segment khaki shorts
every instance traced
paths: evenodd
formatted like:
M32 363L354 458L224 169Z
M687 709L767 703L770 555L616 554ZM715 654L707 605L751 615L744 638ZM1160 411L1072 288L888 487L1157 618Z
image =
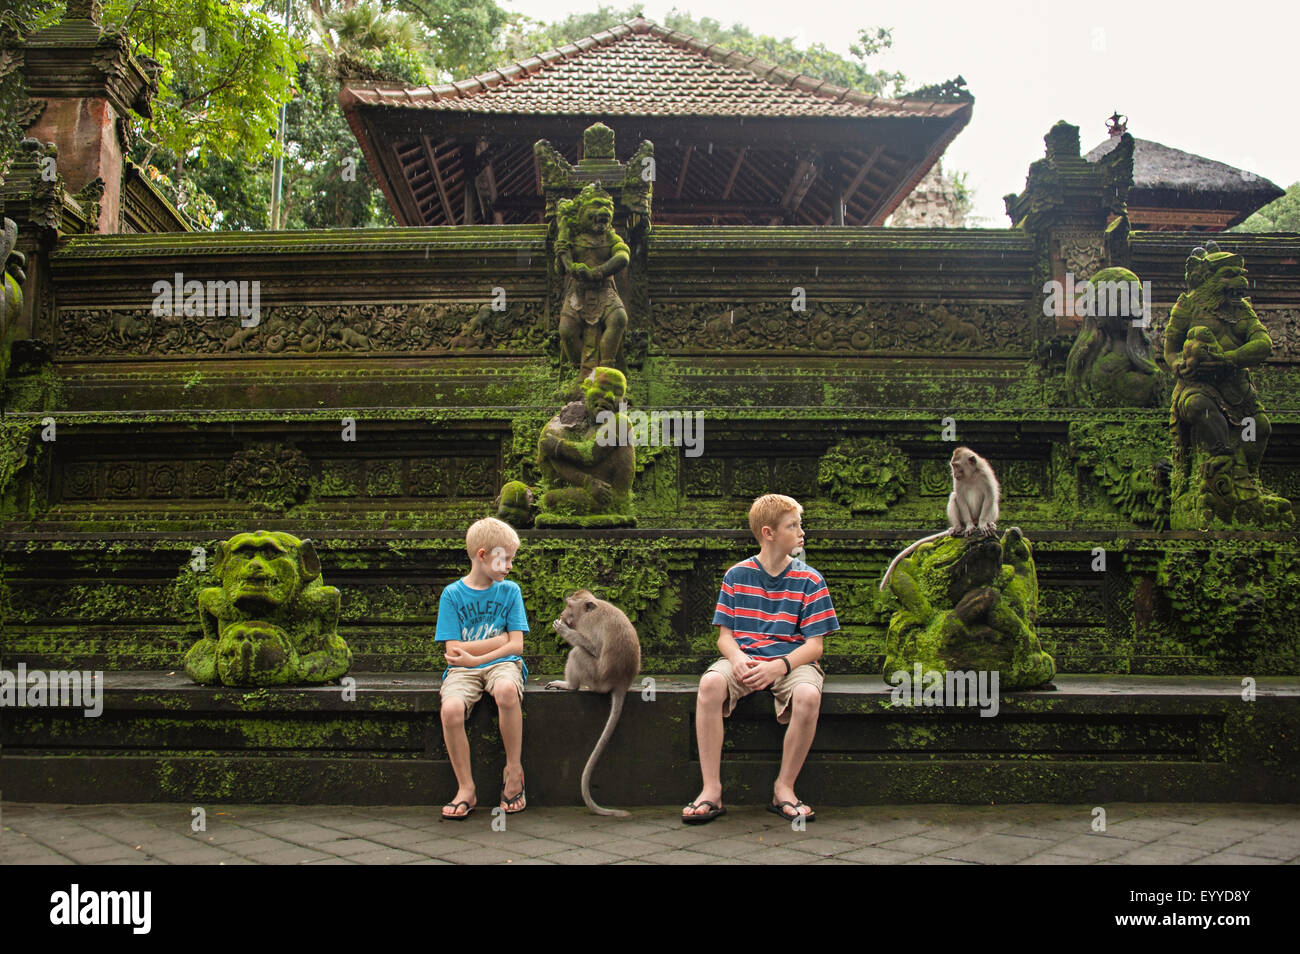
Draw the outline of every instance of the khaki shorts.
M814 662L795 667L768 688L774 698L777 722L781 724L788 724L790 720L794 688L801 684L811 684L821 693L824 681L824 671ZM729 717L739 700L755 691L736 678L731 661L723 658L710 666L706 672L716 672L722 675L727 682L728 694L723 706L723 717Z
M443 678L440 691L441 699L456 698L464 702L466 718L485 692L491 694L496 684L504 679L514 683L522 702L524 691L524 686L521 663L515 659L480 668L452 668Z

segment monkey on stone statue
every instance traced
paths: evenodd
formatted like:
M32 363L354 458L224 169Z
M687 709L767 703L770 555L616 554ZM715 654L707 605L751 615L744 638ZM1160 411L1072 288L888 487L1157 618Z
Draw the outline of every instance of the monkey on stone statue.
M995 532L999 511L1000 486L991 465L982 457L966 447L959 447L954 450L950 464L954 487L947 503L948 530L925 537L910 545L893 559L880 583L880 591L884 590L896 565L923 544L940 539L945 536L962 534L969 536L978 531L986 536Z
M605 809L596 804L590 792L590 782L594 767L613 734L620 718L629 686L639 672L641 659L639 640L634 626L623 612L608 602L598 599L587 590L579 590L567 598L565 611L553 624L554 628L572 647L567 658L564 679L550 682L546 688L577 690L583 688L610 694L610 716L584 768L581 779L581 792L585 805L595 814L625 817L627 812Z

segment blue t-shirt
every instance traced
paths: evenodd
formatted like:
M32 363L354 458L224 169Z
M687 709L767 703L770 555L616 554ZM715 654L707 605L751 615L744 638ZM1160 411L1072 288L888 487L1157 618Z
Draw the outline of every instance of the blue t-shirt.
M840 628L825 581L818 572L799 559L792 559L784 571L775 577L769 575L755 556L730 568L724 576L712 624L730 628L738 647L749 656L767 659L787 655L809 638L823 636Z
M508 580L494 583L486 589L480 590L469 587L462 578L445 587L441 595L437 618L435 639L439 641L458 640L467 642L488 639L505 632L516 631L528 632L529 628L518 583ZM453 668L482 668L503 662L519 661L523 669L523 678L527 679L528 671L520 655L509 655L483 663L475 667L448 667L443 677Z

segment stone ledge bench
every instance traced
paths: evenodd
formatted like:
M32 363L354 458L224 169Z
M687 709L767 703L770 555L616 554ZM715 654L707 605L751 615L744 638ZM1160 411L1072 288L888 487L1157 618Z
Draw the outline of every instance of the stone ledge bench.
M1227 677L1149 677L1062 675L1053 690L1000 694L997 716L983 717L975 706L894 706L890 687L879 677L828 676L816 739L799 782L800 794L815 805L1044 802L1103 804L1108 801L1300 801L1300 678L1259 677L1254 701L1243 701L1241 680ZM0 788L7 800L95 803L150 801L441 805L456 789L439 721L439 675L432 673L354 673L354 692L338 685L240 690L197 686L180 672L105 672L101 715L86 718L78 708L0 708ZM607 806L683 805L697 794L700 781L693 726L697 676L658 676L650 693L637 681L610 746L594 773L593 792ZM608 714L606 696L545 690L535 675L526 687L523 754L530 803L577 805L581 770ZM760 692L744 700L730 720L722 764L726 803L758 803L769 796L780 758L783 729L775 722L770 694ZM479 798L492 802L504 763L492 700L484 699L468 721Z

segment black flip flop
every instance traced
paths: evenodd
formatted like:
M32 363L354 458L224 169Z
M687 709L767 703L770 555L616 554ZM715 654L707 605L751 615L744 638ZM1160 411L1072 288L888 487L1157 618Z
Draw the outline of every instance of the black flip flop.
M523 812L527 806L525 789L521 789L515 796L508 798L505 793L505 789L503 788L500 795L499 802L503 802L506 807L503 809L505 813L511 815ZM524 801L524 806L519 808L513 809L510 807L522 800Z
M708 823L726 814L726 808L707 800L702 800L698 802L693 802L686 806L689 809L695 809L701 806L710 806L710 811L703 813L684 814L681 816L683 824L694 825L700 825Z
M475 810L476 806L472 806L466 801L462 800L453 803L449 803L443 807L451 807L455 810L462 805L466 806L466 811L462 813L448 815L444 813L440 815L443 820L458 821L462 821L468 818Z
M811 811L806 815L796 812L799 807L808 807L801 801L794 803L787 801L783 801L779 803L769 803L767 810L772 813L780 816L786 820L792 822L796 819L802 817L807 824L816 821L816 813ZM791 815L784 812L786 805L795 810L795 814Z

